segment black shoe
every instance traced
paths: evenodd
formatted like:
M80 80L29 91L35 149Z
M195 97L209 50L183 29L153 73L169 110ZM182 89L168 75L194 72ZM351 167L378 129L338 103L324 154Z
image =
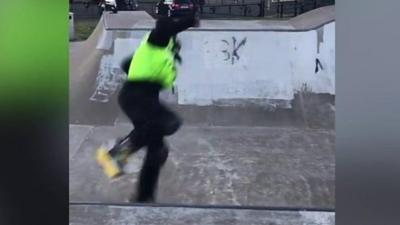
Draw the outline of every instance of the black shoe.
M129 200L130 203L155 203L155 199L152 195L152 197L142 198L144 197L139 197L135 195L133 195Z
M116 143L109 151L110 156L118 163L120 167L122 167L127 163L127 159L129 155L130 152L129 147L129 143L125 143L130 140L126 140L126 138L122 139L117 139Z
M114 146L109 152L112 157L118 164L121 168L125 166L127 164L127 160L130 155L138 151L142 146L134 145L131 141L128 135L127 137L121 138L117 140L115 145Z

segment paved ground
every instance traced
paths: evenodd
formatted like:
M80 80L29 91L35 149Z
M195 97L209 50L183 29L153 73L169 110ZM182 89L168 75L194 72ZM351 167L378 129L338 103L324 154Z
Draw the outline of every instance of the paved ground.
M334 132L325 130L317 130L293 128L255 127L184 127L175 135L169 138L170 156L161 174L158 196L158 202L165 203L238 205L279 206L295 207L334 208L334 175L335 165L334 142ZM127 175L110 182L102 173L94 160L95 149L105 141L126 134L132 128L128 125L119 124L115 126L70 126L70 138L71 142L70 155L70 200L81 202L126 202L135 189L138 175L144 154L144 150L131 157L126 168Z
M255 210L219 209L174 208L152 207L134 207L100 206L70 206L70 225L121 225L125 224L136 225L188 225L192 224L201 225L276 225L335 225L335 217L334 213L328 212L297 212L281 211Z

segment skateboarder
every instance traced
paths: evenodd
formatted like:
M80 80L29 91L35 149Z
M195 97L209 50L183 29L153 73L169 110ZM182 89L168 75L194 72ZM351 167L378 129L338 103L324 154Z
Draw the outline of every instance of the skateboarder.
M128 75L127 81L124 84L119 94L119 104L134 126L134 130L131 131L129 135L121 140L109 151L103 147L97 150L97 159L99 163L103 168L106 175L112 178L122 174L122 168L125 163L128 156L137 151L142 147L147 146L147 152L140 175L137 191L137 195L132 198L131 201L142 202L150 202L154 201L154 195L160 170L168 157L168 149L164 141L164 136L172 135L178 130L181 125L181 120L178 116L159 101L159 92L163 89L172 88L174 82L176 77L176 70L175 63L177 50L176 46L175 37L178 33L187 29L198 25L198 20L193 16L178 18L172 18L162 17L157 20L155 28L143 38L142 42L136 50L131 61L125 61L122 66Z

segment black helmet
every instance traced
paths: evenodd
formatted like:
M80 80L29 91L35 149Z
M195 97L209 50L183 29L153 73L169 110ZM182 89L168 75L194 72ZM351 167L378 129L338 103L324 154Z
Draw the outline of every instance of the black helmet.
M156 22L156 30L163 31L167 30L170 25L172 21L172 18L171 17L163 16L161 17L159 17Z

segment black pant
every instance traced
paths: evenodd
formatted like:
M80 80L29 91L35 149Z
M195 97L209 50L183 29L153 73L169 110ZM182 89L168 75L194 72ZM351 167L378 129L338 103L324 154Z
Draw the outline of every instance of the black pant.
M181 125L181 120L176 114L171 111L159 101L159 93L162 87L156 83L146 82L132 82L128 81L123 86L119 96L119 103L123 111L129 118L134 126L134 130L129 135L131 143L136 146L147 146L147 152L141 172L138 187L138 192L135 201L143 202L154 200L154 193L156 188L160 170L168 156L168 149L164 142L164 136L171 135L177 131Z

